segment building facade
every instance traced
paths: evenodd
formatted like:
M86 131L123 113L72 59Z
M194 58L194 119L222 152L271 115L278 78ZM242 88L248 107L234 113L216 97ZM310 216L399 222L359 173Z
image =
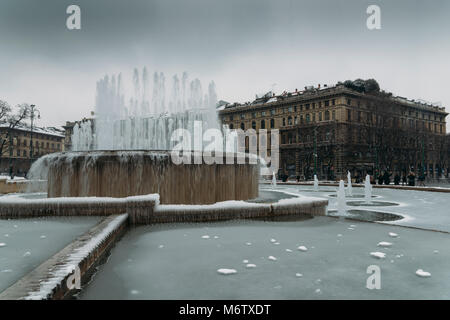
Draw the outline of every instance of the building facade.
M0 157L0 172L3 174L12 174L22 176L27 173L33 161L46 154L64 151L64 130L57 128L45 128L33 127L33 131L29 126L21 125L11 128L9 124L5 123L0 125L0 146L1 150Z
M320 179L333 180L343 178L349 170L353 176L363 177L366 173L378 175L385 171L392 173L407 173L411 170L430 178L448 176L450 169L448 144L446 136L446 115L445 108L420 101L409 100L380 90L375 80L345 81L331 87L305 87L304 91L285 92L281 95L268 94L250 103L228 105L218 113L222 123L228 125L230 129L267 129L268 133L273 129L280 129L280 165L279 174L306 179L311 179L315 172Z

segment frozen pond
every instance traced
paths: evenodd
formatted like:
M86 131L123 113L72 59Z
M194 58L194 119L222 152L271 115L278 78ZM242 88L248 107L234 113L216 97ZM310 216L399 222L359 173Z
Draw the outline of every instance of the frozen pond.
M100 221L101 217L62 217L52 218L47 217L45 218L0 220L0 292L4 290L71 242L78 236L84 233L91 227Z
M130 230L112 251L107 263L102 266L89 285L80 295L80 299L450 299L450 234L418 230L388 225L352 221L328 217L317 217L309 220L283 222L237 221L208 224L184 224L143 226ZM367 268L371 265L378 265L381 269L381 290L366 289ZM431 273L431 277L425 278L415 275L418 269ZM385 258L379 259L371 256L372 251L385 253ZM379 247L379 242L389 242L391 247ZM230 274L220 274L218 270L225 273L237 271ZM398 237L392 237L388 233L395 233Z
M365 209L403 215L404 219L394 221L384 222L399 225L410 226L450 232L450 193L386 189L373 188L372 193L375 196L372 201L391 203L398 203L398 205L392 206L379 206L373 207L361 205L356 207L348 206L349 210L356 209L361 210ZM337 190L337 187L321 186L318 192L314 192L312 186L287 186L278 186L277 189L306 196L322 197L329 200L329 209L336 209L337 204L336 191L330 193L330 190ZM364 188L353 186L353 195L364 195ZM363 201L360 199L356 198L347 198L347 202ZM268 190L269 186L262 189Z

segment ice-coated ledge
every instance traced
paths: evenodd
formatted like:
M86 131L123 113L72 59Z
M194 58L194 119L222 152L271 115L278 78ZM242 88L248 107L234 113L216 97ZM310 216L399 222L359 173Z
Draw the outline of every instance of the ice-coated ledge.
M67 283L68 278L74 274L76 268L78 268L81 279L88 274L104 254L124 231L128 220L127 214L109 216L42 264L0 294L0 300L9 300L24 299L31 300L54 299L62 299L68 296L73 288L68 288Z
M328 204L328 200L310 197L296 197L298 198L284 199L272 204L262 203L251 203L243 201L226 201L208 205L159 205L155 206L153 214L150 221L154 223L169 222L201 222L240 219L260 218L287 215L326 215L326 208Z
M325 215L328 200L311 197L299 197L288 199L283 199L273 204L263 203L252 203L244 201L226 201L205 205L175 205L159 204L159 194L148 194L150 195L135 196L123 198L101 198L91 197L69 198L25 199L18 197L10 197L0 201L0 217L7 218L27 218L41 216L98 216L128 213L130 224L143 224L173 222L200 222L271 217L285 215Z
M35 199L27 199L17 196L13 196L0 198L0 218L27 218L45 216L101 216L117 214L122 214L128 211L133 211L133 209L141 207L151 208L159 203L159 194L148 194L150 195L132 196L124 198L100 197L68 197Z

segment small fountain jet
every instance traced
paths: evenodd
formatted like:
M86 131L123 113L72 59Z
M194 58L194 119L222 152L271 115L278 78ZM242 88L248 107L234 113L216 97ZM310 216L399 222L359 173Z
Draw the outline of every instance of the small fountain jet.
M348 170L347 178L348 182L347 192L348 190L348 196L351 197L352 197L352 185L351 178L351 174Z
M273 171L272 181L271 185L272 183L272 188L275 188L277 185L275 173Z
M339 188L337 192L337 204L338 214L341 215L346 215L347 210L346 205L346 199L344 181L342 180L340 180L339 184Z
M372 192L372 187L370 181L370 175L367 174L365 180L365 189L364 187L365 195L365 203L369 204L370 202L371 204Z
M314 175L314 191L317 191L315 192L319 191L319 182L317 176L318 175Z

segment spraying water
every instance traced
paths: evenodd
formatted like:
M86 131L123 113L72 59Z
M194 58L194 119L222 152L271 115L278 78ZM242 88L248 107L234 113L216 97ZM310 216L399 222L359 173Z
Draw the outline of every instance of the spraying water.
M345 187L344 182L343 180L340 180L339 184L339 188L337 192L337 198L338 204L337 202L338 213L341 215L345 215L347 210L346 205Z
M183 129L193 134L195 124L200 123L202 131L212 128L219 128L216 110L217 97L215 84L212 80L208 85L207 92L204 96L200 79L189 80L187 73L183 73L180 80L179 75L174 75L171 79L169 94L166 94L166 78L163 72L153 74L153 81L151 85L151 77L146 67L141 71L135 68L132 75L131 88L126 97L124 82L121 75L106 76L97 82L96 106L94 123L87 121L75 126L72 137L72 151L103 150L128 150L132 149L159 150L171 150L179 141L171 141L172 134L178 129Z
M277 185L276 177L274 172L273 171L272 180L272 188L275 188Z
M319 182L317 176L318 175L314 175L314 191L317 191L315 192L319 191Z
M370 181L370 175L367 174L365 180L365 189L364 187L365 195L365 203L369 204L370 202L371 204L372 192L372 187Z
M348 182L347 183L348 187L347 188L348 192L348 196L351 197L352 197L352 187L351 174L348 170L347 178Z

